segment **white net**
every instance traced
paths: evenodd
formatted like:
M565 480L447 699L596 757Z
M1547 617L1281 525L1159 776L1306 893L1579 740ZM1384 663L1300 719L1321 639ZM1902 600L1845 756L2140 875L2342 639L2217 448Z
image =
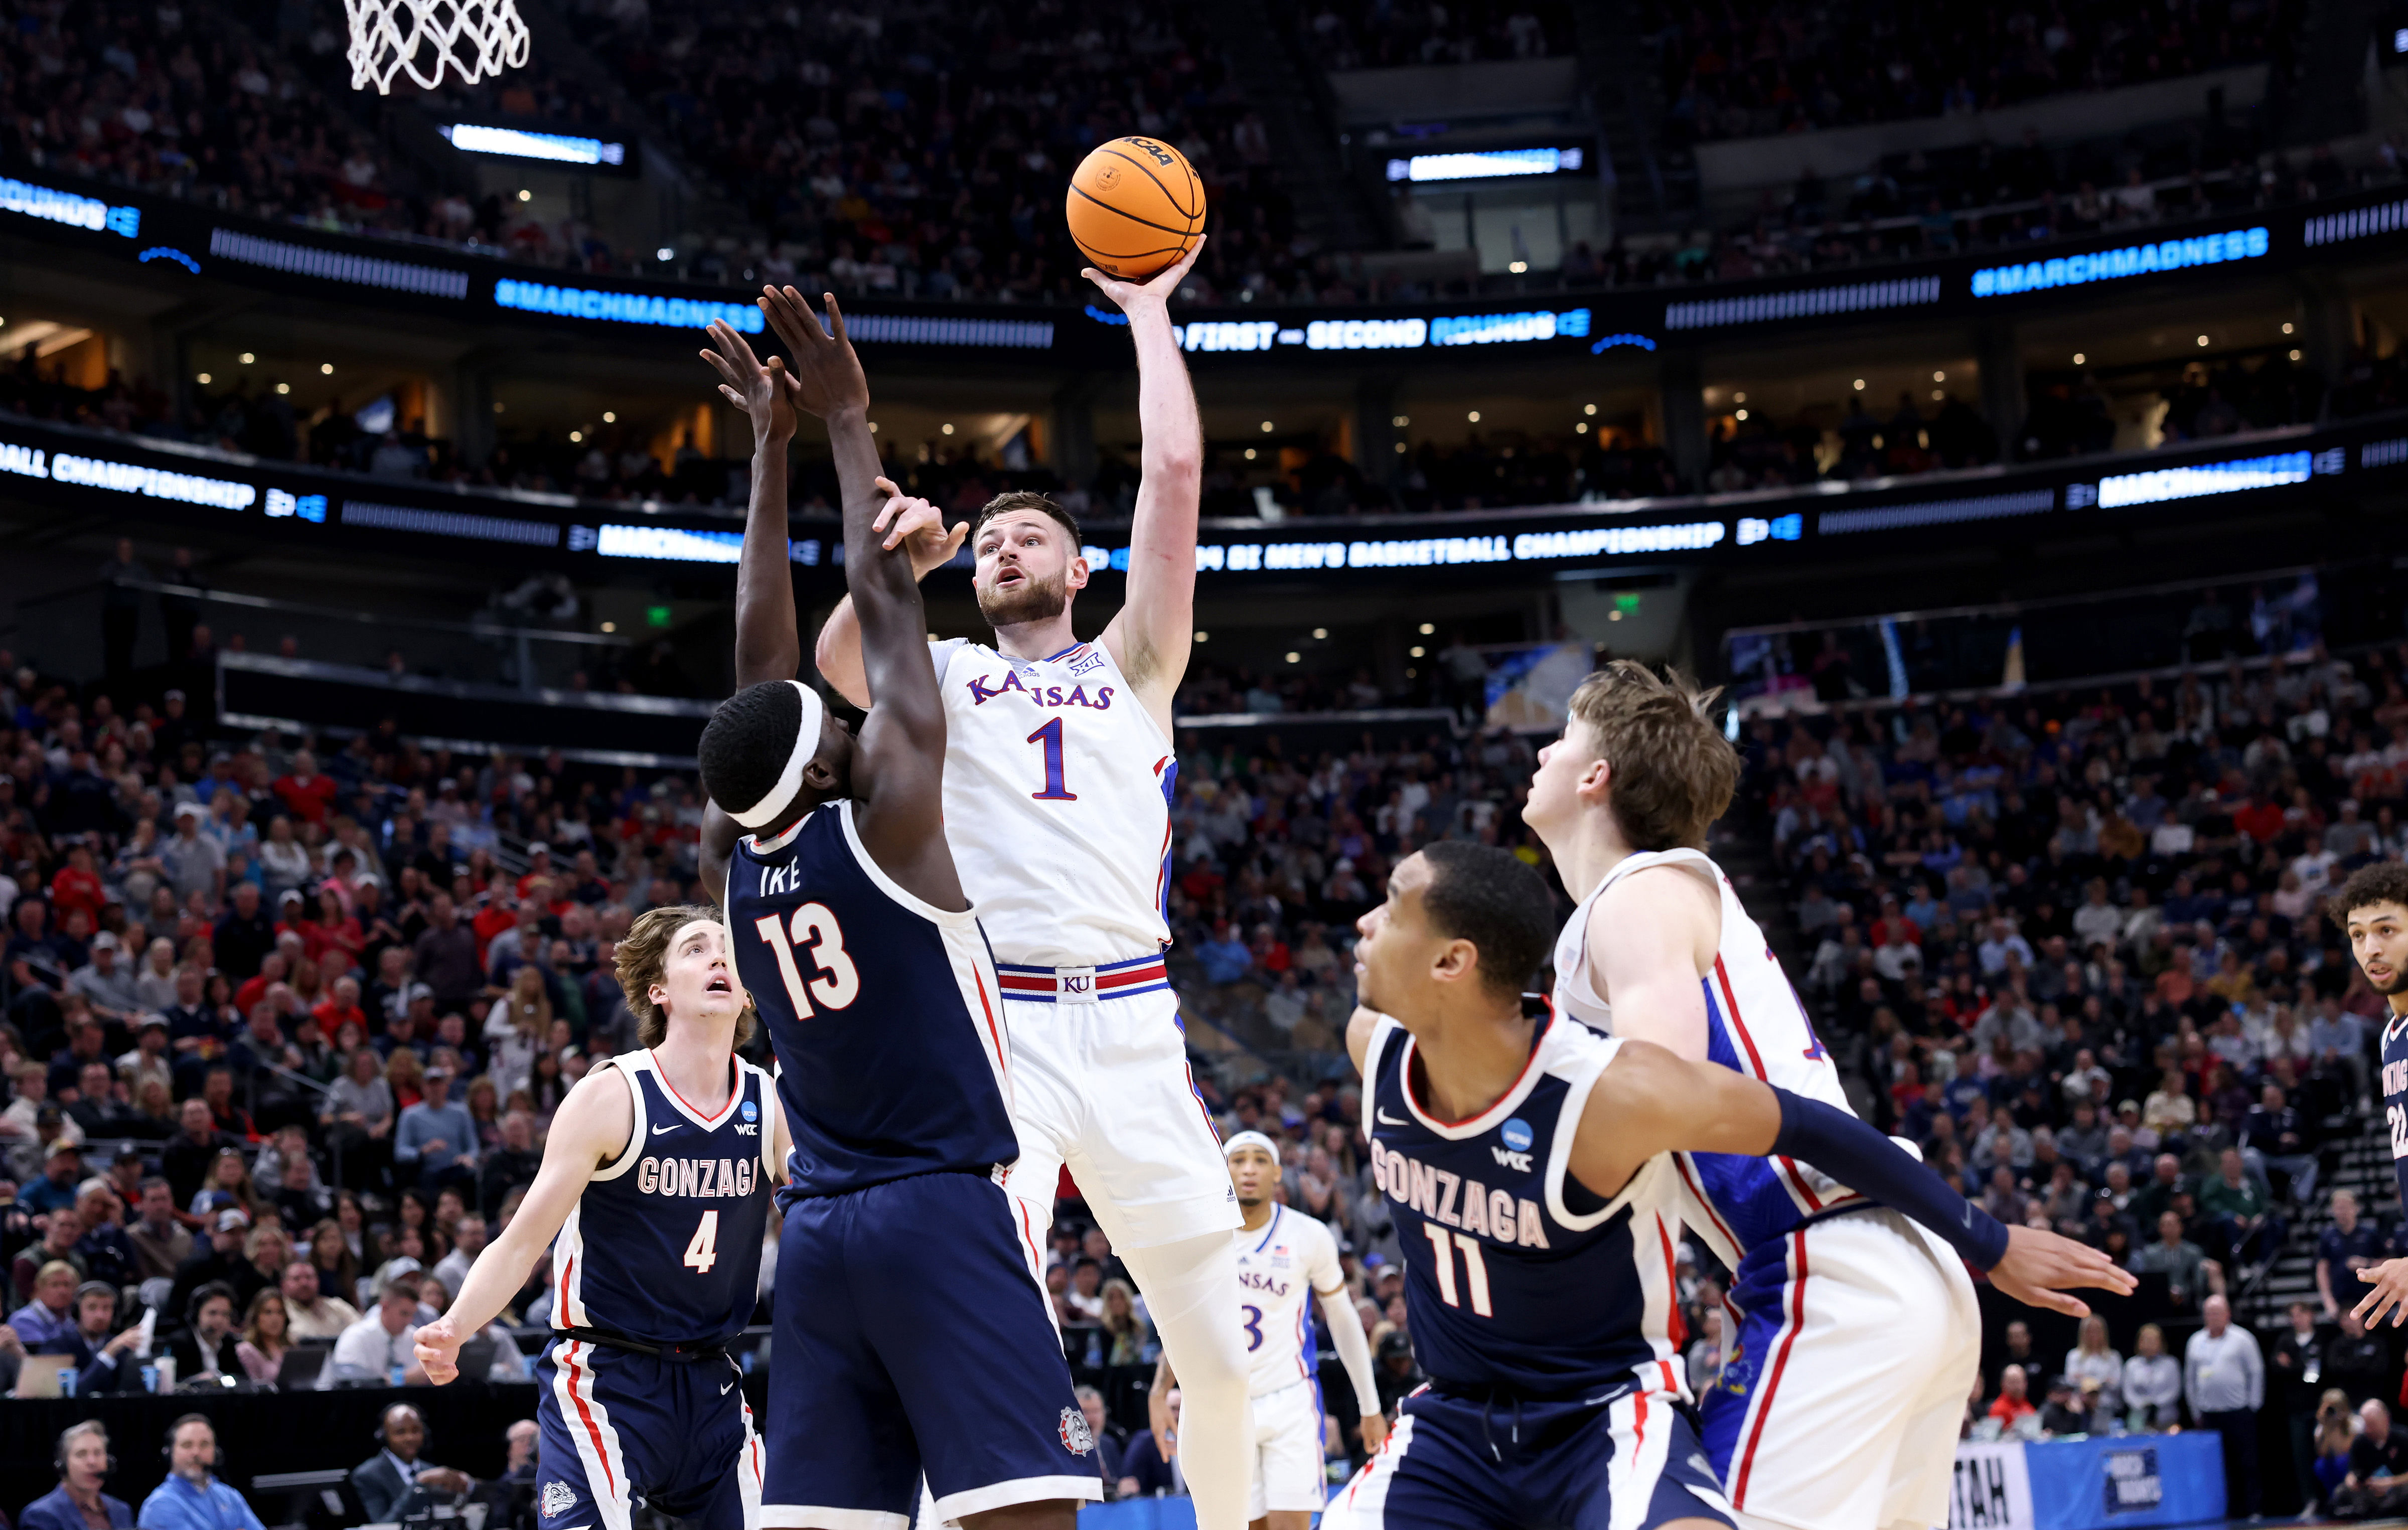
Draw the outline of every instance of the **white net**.
M373 86L387 94L396 75L406 73L420 88L434 89L448 68L468 83L526 64L531 36L512 0L345 0L350 32L348 57L354 90Z

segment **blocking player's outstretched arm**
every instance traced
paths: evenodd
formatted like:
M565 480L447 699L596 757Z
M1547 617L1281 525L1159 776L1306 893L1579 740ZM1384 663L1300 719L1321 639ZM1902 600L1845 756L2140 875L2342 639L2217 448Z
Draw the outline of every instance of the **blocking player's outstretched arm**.
M2002 1226L1871 1126L1842 1110L1770 1086L1715 1065L1689 1063L1650 1043L1627 1040L1590 1092L1567 1165L1581 1183L1599 1194L1615 1194L1652 1158L1661 1152L1692 1151L1797 1158L1932 1230L2008 1294L2034 1306L2083 1316L2088 1308L2061 1288L2086 1287L2129 1293L2137 1280L2100 1251L2038 1228Z
M824 329L796 292L767 292L762 306L793 356L793 388L800 407L824 420L842 499L848 593L860 635L860 659L868 694L876 698L856 741L851 790L855 824L871 857L908 892L943 909L964 908L958 875L941 831L941 789L946 727L913 561L909 547L888 548L876 524L886 515L930 509L883 479L867 419L868 389L833 293L824 296L829 322Z
M1116 280L1090 267L1082 273L1115 302L1127 316L1139 366L1141 480L1134 510L1125 601L1100 639L1167 735L1171 727L1171 700L1190 658L1203 444L1196 400L1177 337L1168 316L1168 302L1190 271L1204 244L1200 237L1183 260L1143 283Z
M480 1253L446 1315L418 1329L413 1354L432 1383L442 1384L456 1377L458 1348L490 1323L519 1291L598 1170L624 1151L634 1125L634 1110L626 1077L618 1067L598 1067L570 1090L552 1120L538 1173L509 1226Z
M788 445L796 430L795 379L781 357L762 364L742 336L723 321L708 326L714 348L699 352L723 379L719 391L750 417L753 436L751 493L738 566L735 665L738 689L765 681L794 679L799 667L801 653L793 593L788 536Z

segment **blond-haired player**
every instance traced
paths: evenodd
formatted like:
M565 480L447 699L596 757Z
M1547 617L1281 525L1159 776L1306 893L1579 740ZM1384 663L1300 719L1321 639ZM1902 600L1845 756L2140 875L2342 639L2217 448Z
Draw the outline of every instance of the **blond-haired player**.
M1727 1367L1700 1402L1704 1448L1741 1523L1813 1530L1919 1530L1946 1521L1962 1404L1977 1368L1981 1319L1961 1259L1928 1232L1794 1159L1689 1152L1677 1156L1682 1219L1734 1273ZM1541 751L1525 818L1546 844L1576 908L1554 953L1556 1009L1601 1032L1655 1042L1690 1061L1710 1061L1842 1110L1850 1109L1837 1072L1762 933L1701 846L1738 786L1739 758L1710 715L1713 694L1626 659L1592 674L1573 694L1564 736Z

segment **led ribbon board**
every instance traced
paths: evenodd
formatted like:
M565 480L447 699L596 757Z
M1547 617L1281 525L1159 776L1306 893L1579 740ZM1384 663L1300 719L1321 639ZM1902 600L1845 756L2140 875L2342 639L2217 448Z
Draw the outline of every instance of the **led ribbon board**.
M438 126L437 130L458 149L467 152L578 165L620 165L625 164L625 144L586 136L462 123Z
M1583 148L1539 148L1438 153L1389 159L1386 164L1386 179L1393 182L1425 183L1525 177L1579 170L1586 158Z
M2268 228L2259 226L2193 237L2172 239L2114 250L1982 269L1972 274L1971 290L1975 297L1990 297L2191 268L2260 257L2270 252L2271 237Z

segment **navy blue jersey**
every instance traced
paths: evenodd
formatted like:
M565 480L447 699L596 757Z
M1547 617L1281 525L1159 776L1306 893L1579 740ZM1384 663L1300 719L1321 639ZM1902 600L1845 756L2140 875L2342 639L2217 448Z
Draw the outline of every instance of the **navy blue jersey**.
M619 1055L605 1064L624 1073L634 1106L631 1139L616 1159L595 1173L554 1240L552 1266L554 1328L589 1328L659 1344L723 1342L741 1331L756 1307L762 1243L776 1174L773 1141L776 1097L770 1076L740 1058L730 1058L736 1085L716 1116L706 1117L681 1098L647 1051Z
M1410 1083L1415 1044L1400 1023L1383 1019L1366 1056L1372 1172L1389 1199L1402 1251L1414 1352L1440 1387L1556 1399L1641 1380L1681 1393L1674 1278L1678 1176L1669 1156L1655 1157L1608 1203L1569 1179L1567 1161L1578 1122L1595 1082L1622 1045L1549 1011L1521 1078L1496 1104L1471 1120L1449 1124L1431 1116L1415 1098Z
M766 1025L780 1065L778 1085L793 1137L788 1195L830 1196L931 1171L989 1172L1016 1161L998 983L983 932L972 911L941 911L908 894L878 867L858 838L848 801L817 808L772 842L743 836L730 860L724 906L738 971Z
M2408 1016L2387 1013L2380 1037L2381 1081L2390 1150L2403 1207L2408 1208Z

